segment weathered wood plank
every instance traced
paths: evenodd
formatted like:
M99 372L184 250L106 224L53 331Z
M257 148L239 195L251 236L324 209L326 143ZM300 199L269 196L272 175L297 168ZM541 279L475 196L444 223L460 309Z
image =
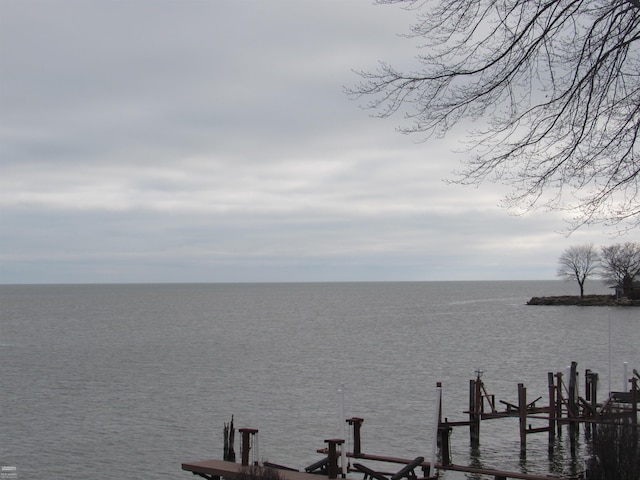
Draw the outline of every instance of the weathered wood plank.
M198 474L203 474L215 476L220 476L232 479L238 477L244 467L238 463L214 459L183 463L181 469ZM318 480L319 475L291 470L278 470L278 472L284 480Z

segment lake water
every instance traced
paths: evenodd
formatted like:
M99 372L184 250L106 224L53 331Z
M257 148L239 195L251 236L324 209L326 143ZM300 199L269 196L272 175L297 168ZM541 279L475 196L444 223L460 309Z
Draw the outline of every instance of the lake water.
M551 281L513 282L120 285L0 286L0 465L14 466L17 479L191 479L191 473L181 471L181 462L223 457L223 425L234 415L236 427L259 428L258 458L302 469L322 457L315 450L325 446L324 439L341 435L338 391L343 384L345 415L363 417L362 451L403 457L430 456L436 381L443 383L443 414L451 420L466 420L469 382L477 369L483 369L486 389L498 399L517 403L517 383L525 383L530 399L546 395L547 372L563 371L576 360L581 377L587 367L600 374L600 399L610 384L615 391L622 387L622 363L640 369L640 308L526 306L531 296L576 294L576 284ZM528 436L527 458L520 458L517 418L482 422L480 449L471 451L467 427L457 427L451 436L453 462L537 473L572 473L582 468L583 440L579 442L577 460L570 455L567 433L558 441L552 457L548 457L546 433ZM449 480L467 478L450 472L442 476ZM594 281L590 290L608 291Z

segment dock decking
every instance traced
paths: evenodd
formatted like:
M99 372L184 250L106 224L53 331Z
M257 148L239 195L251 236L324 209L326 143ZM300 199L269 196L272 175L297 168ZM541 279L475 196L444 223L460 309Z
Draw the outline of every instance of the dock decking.
M233 479L238 477L243 468L247 468L238 463L221 460L212 459L203 461L190 462L182 464L182 469L191 472L204 478L211 479L222 477ZM518 473L486 468L476 468L450 464L442 469L480 475L489 475L496 479L546 480L573 480L577 477L556 477L541 475ZM283 480L313 480L326 479L327 476L291 470L284 470L278 469L277 471ZM360 458L378 461L389 461L389 457L374 455L361 455ZM406 463L410 461L409 459L393 458L392 462L397 463ZM428 468L428 461L420 465ZM361 478L361 474L357 472L357 478Z
M210 460L182 463L182 469L188 471L205 478L223 477L231 479L238 477L242 470L248 468L238 463L222 460L210 459ZM319 480L319 475L291 470L282 470L278 469L277 471L284 480Z
M518 404L499 400L507 407L505 411L497 411L494 396L488 394L481 379L482 371L477 371L476 379L469 380L469 409L463 412L469 416L468 420L450 422L447 417L442 419L442 405L438 407L437 431L440 463L435 465L436 470L461 472L491 477L495 480L577 480L585 475L586 471L573 476L562 476L517 472L488 468L452 464L450 452L450 436L454 427L469 426L471 445L479 445L480 420L519 417L520 445L520 456L526 456L526 435L544 432L548 433L550 452L556 435L561 435L563 425L569 425L570 441L574 442L578 431L577 426L582 422L590 429L595 425L623 425L638 430L638 415L640 399L640 375L634 370L634 376L629 379L630 387L628 391L618 392L609 392L609 398L603 404L596 401L598 375L590 370L585 371L585 398L578 396L577 379L577 363L572 361L569 373L569 382L564 381L562 372L547 372L549 404L539 408L535 405L543 396L527 402L527 390L523 383L518 384ZM339 459L341 453L352 459L412 466L410 475L405 472L406 466L394 475L376 471L365 465L359 465L358 471L365 473L365 478L383 480L390 475L405 480L428 480L431 464L422 457L410 459L391 456L367 454L362 451L360 430L364 419L359 417L344 419L353 428L352 451L348 451L343 438L325 439L326 447L317 450L324 458L300 471L273 464L254 467L259 470L269 467L275 468L282 480L316 480L320 477L330 480L342 478ZM239 430L242 435L242 463L234 463L235 455L227 456L227 447L225 443L225 460L208 460L183 463L182 469L209 480L238 479L249 464L249 453L252 448L252 440L259 430L244 428ZM546 421L546 425L534 428L528 422L529 417ZM422 477L418 477L414 471L415 467L422 467ZM349 473L356 473L348 466ZM439 381L436 387L442 388ZM225 429L225 442L228 434ZM573 451L572 458L576 461Z

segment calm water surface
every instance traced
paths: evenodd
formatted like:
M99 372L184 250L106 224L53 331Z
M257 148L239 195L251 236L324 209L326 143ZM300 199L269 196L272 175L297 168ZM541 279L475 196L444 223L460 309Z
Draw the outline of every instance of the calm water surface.
M0 465L15 466L18 479L146 479L193 478L179 468L182 462L222 457L223 426L234 414L236 427L259 428L258 459L301 468L318 460L324 438L340 436L338 388L344 384L345 415L363 417L363 452L408 457L429 456L436 381L443 382L443 414L451 420L464 420L468 401L468 383L477 369L483 369L486 389L498 399L517 403L517 383L524 383L531 399L546 395L547 371L563 371L574 360L582 374L587 367L600 374L602 398L610 381L615 391L622 387L622 363L640 369L640 309L525 306L530 296L575 294L575 285L550 281L526 282L124 285L0 286ZM480 449L470 450L467 428L460 427L452 433L453 462L537 473L572 473L582 468L583 440L578 441L576 458L571 455L568 434L558 440L553 457L548 456L546 434L529 435L527 457L520 459L517 418L482 422ZM450 480L467 478L461 474L448 473L443 477ZM607 291L594 283L591 290Z

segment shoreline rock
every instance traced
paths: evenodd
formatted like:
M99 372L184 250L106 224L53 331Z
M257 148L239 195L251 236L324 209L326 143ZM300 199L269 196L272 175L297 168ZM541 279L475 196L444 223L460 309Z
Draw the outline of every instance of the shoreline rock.
M560 296L538 297L532 297L527 303L527 305L547 305L560 306L564 305L575 306L640 306L640 300L632 300L625 298L617 299L612 295L586 295L582 298L575 296Z

